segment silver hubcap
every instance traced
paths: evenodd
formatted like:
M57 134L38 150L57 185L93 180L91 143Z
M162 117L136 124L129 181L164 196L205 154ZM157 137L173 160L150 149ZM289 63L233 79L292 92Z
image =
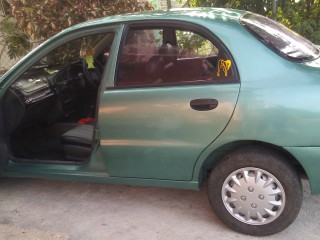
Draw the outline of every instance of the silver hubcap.
M227 177L223 184L222 191L222 199L226 208L233 217L245 223L252 225L261 225L269 223L273 221L281 215L285 205L285 192L280 182L270 173L259 168L247 167L248 168L243 168L233 172Z

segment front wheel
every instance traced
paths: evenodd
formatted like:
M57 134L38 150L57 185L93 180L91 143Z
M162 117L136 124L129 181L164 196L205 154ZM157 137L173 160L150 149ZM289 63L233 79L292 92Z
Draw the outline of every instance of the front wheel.
M288 163L284 157L275 151L253 146L239 149L226 156L217 163L212 171L209 179L208 188L209 199L213 209L220 218L226 225L239 232L250 235L263 236L274 234L281 231L287 227L293 222L300 210L302 201L302 188L300 178L292 165Z

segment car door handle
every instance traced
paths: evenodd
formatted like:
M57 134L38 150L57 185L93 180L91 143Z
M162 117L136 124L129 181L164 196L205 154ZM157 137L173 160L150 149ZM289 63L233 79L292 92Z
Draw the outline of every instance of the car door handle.
M190 102L190 106L193 110L200 111L207 111L215 109L218 105L218 101L215 99L195 99L191 101Z

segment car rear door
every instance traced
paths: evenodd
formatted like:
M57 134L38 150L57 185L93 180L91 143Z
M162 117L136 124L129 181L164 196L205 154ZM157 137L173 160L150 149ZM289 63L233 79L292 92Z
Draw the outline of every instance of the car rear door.
M180 180L190 180L196 160L203 150L218 137L227 125L234 111L239 93L240 85L235 65L229 52L211 33L193 25L180 27L177 23L164 23L146 27L142 24L129 26L125 34L120 52L113 86L106 88L101 96L99 116L100 144L102 153L107 162L107 170L110 176L140 178Z

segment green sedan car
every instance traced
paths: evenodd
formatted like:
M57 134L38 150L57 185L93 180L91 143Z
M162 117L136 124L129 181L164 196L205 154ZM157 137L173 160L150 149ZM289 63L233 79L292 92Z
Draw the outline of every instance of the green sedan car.
M320 194L320 118L320 52L319 47L272 20L249 12L226 9L199 8L139 13L108 17L83 23L64 30L35 49L0 78L0 167L2 176L65 179L109 183L181 188L198 190L207 180L209 199L213 209L223 223L237 231L251 235L269 235L279 232L291 224L298 214L302 201L301 175L308 176L313 194Z

